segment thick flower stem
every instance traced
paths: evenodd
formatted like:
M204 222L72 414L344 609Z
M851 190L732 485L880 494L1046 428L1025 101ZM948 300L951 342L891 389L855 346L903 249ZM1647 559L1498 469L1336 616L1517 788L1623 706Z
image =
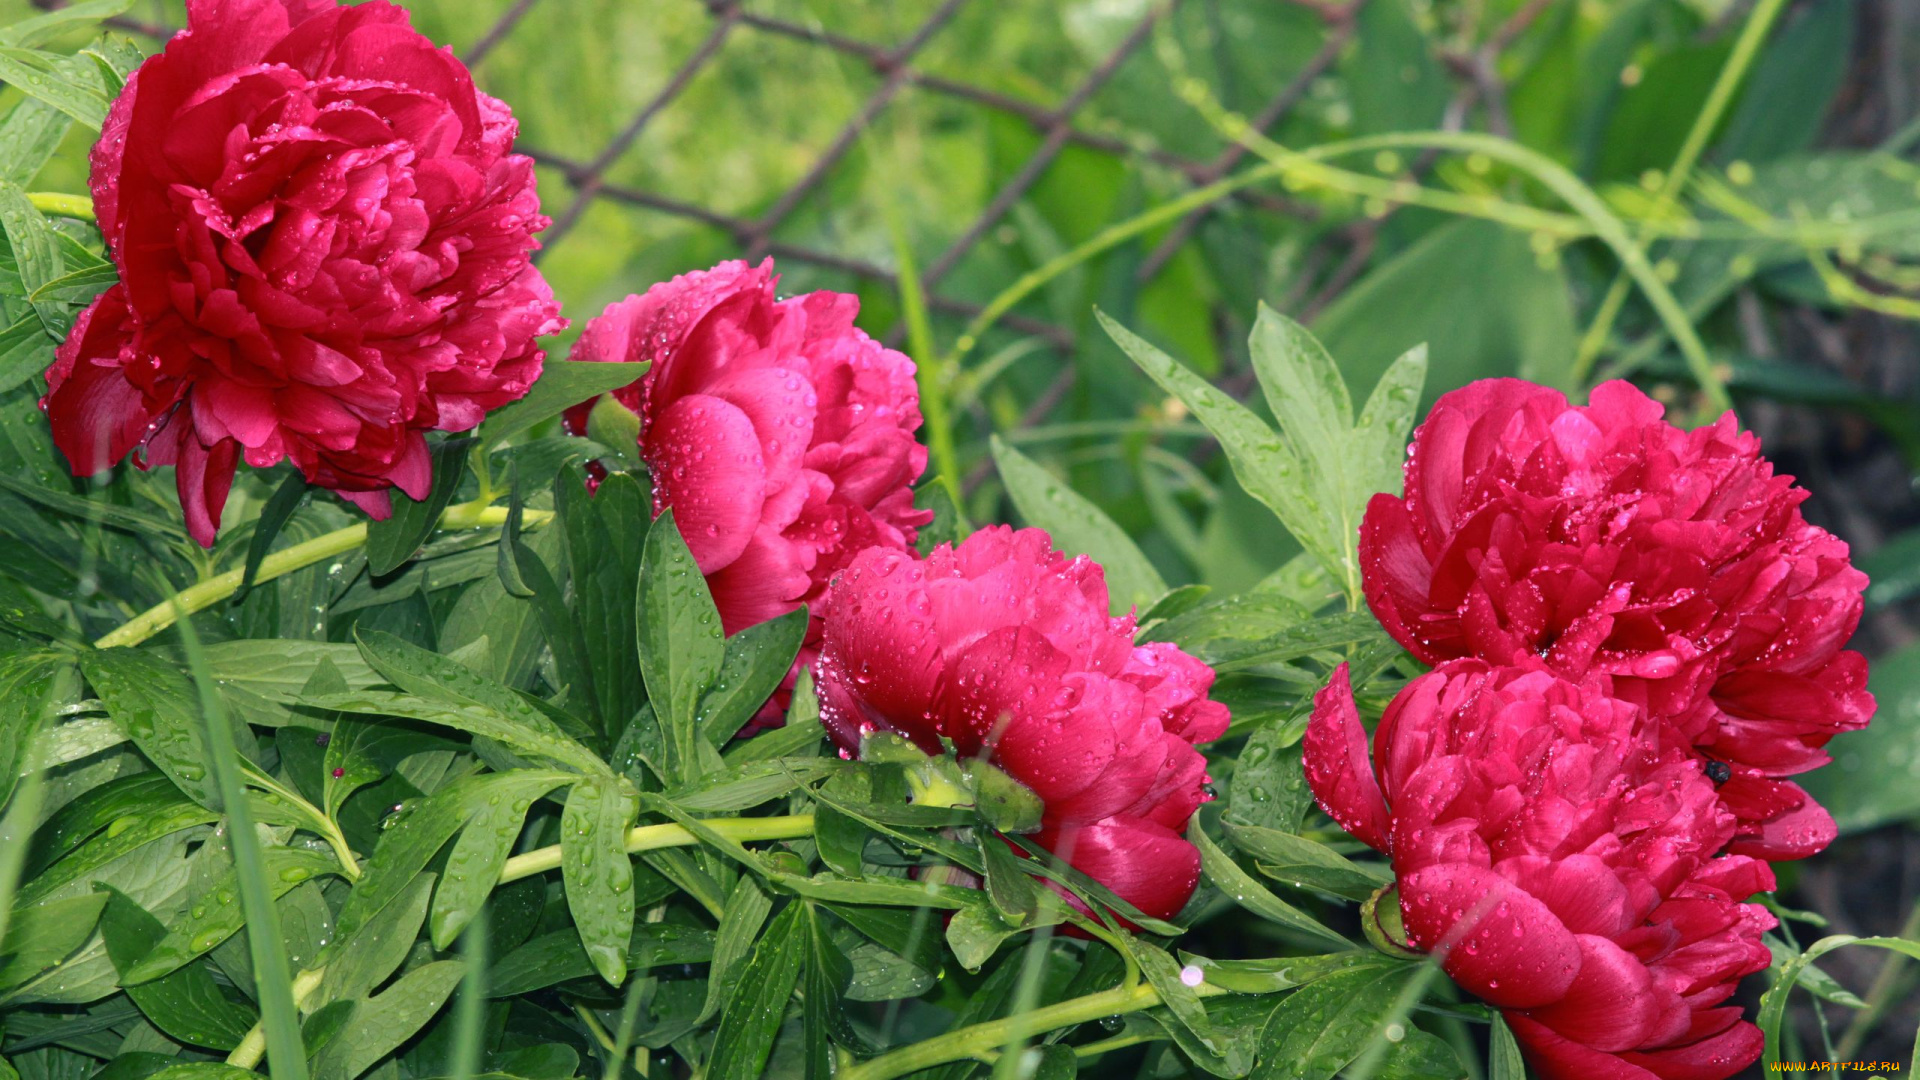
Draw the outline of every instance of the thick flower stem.
M92 200L88 196L59 193L34 192L27 194L28 201L42 213L88 221L97 220Z
M916 1043L852 1066L841 1073L840 1080L889 1080L948 1062L967 1060L985 1060L1005 1049L1010 1043L1057 1029L1107 1017L1142 1011L1160 1004L1160 997L1150 984L1140 983L1080 997L1006 1018L965 1027L922 1042ZM1203 995L1221 992L1203 985L1196 990Z
M96 649L137 645L173 624L180 613L193 614L235 594L243 581L244 569L235 568L192 585L96 640ZM368 526L362 522L268 554L260 565L254 583L263 582L351 551L365 544ZM498 526L506 521L507 509L468 503L449 508L441 517L439 528L452 529ZM524 510L524 522L529 526L541 524L553 517L551 511Z
M738 841L793 839L813 835L814 817L810 814L757 818L717 819L702 823L727 839ZM624 849L631 854L671 847L695 845L700 840L678 823L636 827L628 832ZM561 847L553 845L512 857L504 864L500 880L503 884L557 868L561 861Z
M252 1070L258 1064L266 1052L265 1028L260 1024L256 1024L246 1034L227 1059L227 1064ZM323 966L312 970L303 971L296 976L291 985L293 1001L298 1009L319 985L327 969Z

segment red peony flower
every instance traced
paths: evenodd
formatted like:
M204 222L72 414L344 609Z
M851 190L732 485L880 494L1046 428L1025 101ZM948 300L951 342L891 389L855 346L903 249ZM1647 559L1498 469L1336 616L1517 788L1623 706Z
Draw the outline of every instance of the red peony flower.
M1596 387L1587 407L1573 407L1557 392L1514 379L1479 381L1442 397L1416 435L1406 469L1406 496L1375 495L1362 524L1360 550L1369 605L1395 639L1429 664L1469 655L1504 664L1536 656L1572 679L1610 675L1614 689L1663 719L1669 738L1726 767L1724 797L1742 820L1734 850L1775 858L1801 857L1823 848L1835 835L1831 818L1786 777L1823 764L1831 736L1866 725L1873 709L1863 657L1841 649L1860 619L1865 576L1850 566L1846 543L1805 521L1798 507L1806 493L1772 471L1754 436L1738 431L1731 413L1707 427L1685 432L1662 421L1662 407L1622 381Z
M836 581L828 599L817 676L823 722L837 743L852 751L875 729L907 737L929 753L942 753L945 738L962 758L984 755L1043 799L1046 811L1036 840L1149 915L1169 918L1185 904L1199 881L1199 853L1180 834L1206 795L1205 759L1193 746L1221 736L1229 722L1228 709L1206 697L1215 676L1205 664L1164 643L1135 647L1133 617L1110 617L1103 571L1093 560L1056 553L1045 531L1001 526L979 531L957 546L942 545L921 562L904 552L880 548L863 551Z
M641 417L640 450L652 473L657 512L672 507L692 553L707 576L728 634L778 616L823 596L829 579L868 546L905 551L932 514L913 508L911 486L925 469L926 451L913 437L921 422L913 362L854 328L859 299L851 294L817 292L778 301L771 259L753 268L738 260L678 277L614 304L588 324L571 357L582 361L653 361L646 378L613 394ZM580 428L590 406L580 406L571 419Z
M425 431L469 429L488 411L523 395L542 369L535 338L565 326L547 285L529 261L541 217L530 159L509 153L517 127L505 105L479 92L458 60L411 29L406 11L382 0L345 8L326 0L188 0L188 28L139 68L113 105L93 155L91 185L98 220L122 278L82 316L48 372L46 407L55 439L77 474L93 474L133 452L140 467L173 464L190 532L211 545L238 458L261 468L289 458L315 484L332 489L378 518L388 515L390 487L424 499L432 481Z
M1774 885L1769 864L1743 855L1716 856L1736 827L1698 761L1677 747L1657 752L1644 710L1611 695L1603 679L1575 685L1540 666L1501 667L1458 659L1414 680L1393 700L1374 735L1372 762L1343 664L1319 695L1304 742L1304 770L1318 802L1344 829L1392 857L1407 938L1415 947L1438 954L1455 982L1502 1009L1535 1069L1545 1078L1707 1080L1730 1076L1758 1056L1762 1034L1725 1002L1742 976L1767 968L1771 957L1759 936L1775 922L1763 907L1739 902Z

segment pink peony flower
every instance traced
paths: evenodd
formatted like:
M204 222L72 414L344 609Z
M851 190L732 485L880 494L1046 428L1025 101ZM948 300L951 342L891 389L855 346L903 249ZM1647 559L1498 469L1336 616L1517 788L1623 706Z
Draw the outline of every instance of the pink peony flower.
M1710 1080L1730 1076L1758 1056L1762 1034L1733 1007L1722 1007L1742 976L1767 968L1771 956L1759 936L1775 922L1763 907L1739 902L1774 885L1769 864L1743 855L1716 856L1736 827L1698 761L1678 748L1657 751L1643 710L1608 693L1603 679L1575 685L1540 666L1502 667L1458 659L1414 680L1394 699L1374 734L1371 762L1344 665L1318 695L1304 743L1304 768L1317 801L1343 828L1391 857L1407 939L1418 948L1435 953L1458 984L1503 1009L1532 1066L1548 1080L1600 1077Z
M1596 387L1587 407L1572 407L1556 392L1514 379L1480 381L1443 396L1417 433L1406 469L1406 496L1375 495L1363 522L1360 547L1368 603L1394 638L1429 664L1469 655L1504 664L1536 656L1572 679L1610 675L1614 690L1661 717L1669 737L1726 769L1726 800L1742 819L1735 849L1774 858L1800 857L1823 848L1835 834L1830 817L1786 778L1826 762L1825 744L1834 734L1866 725L1873 710L1863 657L1842 648L1860 618L1865 576L1850 566L1846 543L1805 521L1798 508L1805 495L1760 456L1757 438L1738 431L1730 413L1711 426L1685 432L1662 421L1662 407L1622 381Z
M516 126L505 105L477 91L461 63L410 28L406 11L382 0L345 8L325 0L188 0L188 27L139 68L113 105L93 155L91 185L96 213L122 279L84 314L48 372L47 410L55 439L77 474L93 474L133 452L140 467L173 464L190 532L210 546L238 459L260 468L290 459L308 477L383 519L392 486L424 499L432 481L425 431L469 429L488 411L523 395L542 369L535 338L565 326L547 285L529 261L541 217L530 159L510 153Z
M642 418L639 448L653 476L656 513L670 506L712 590L728 634L821 600L830 578L867 547L907 550L932 514L914 509L911 486L925 469L926 451L913 437L921 422L913 362L853 327L859 300L850 294L816 292L779 301L771 259L755 267L732 260L707 271L685 274L614 304L588 324L571 357L583 361L653 361L646 378L613 394ZM571 414L576 431L583 427L589 404Z
M946 738L962 758L984 755L1044 801L1043 827L1034 839L1151 916L1170 917L1190 898L1199 878L1199 854L1180 834L1206 796L1206 762L1194 744L1218 738L1228 726L1228 709L1207 697L1214 675L1206 665L1168 644L1133 645L1134 618L1110 616L1103 570L1086 556L1069 558L1054 550L1045 531L1001 526L979 531L957 546L942 545L921 562L902 551L869 548L835 582L827 604L817 675L823 721L836 742L851 752L875 729L905 736L930 753L941 753Z

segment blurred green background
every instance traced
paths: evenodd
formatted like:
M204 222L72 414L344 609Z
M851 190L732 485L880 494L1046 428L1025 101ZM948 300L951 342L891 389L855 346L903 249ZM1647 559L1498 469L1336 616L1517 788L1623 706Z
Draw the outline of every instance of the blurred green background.
M915 354L950 405L953 455L973 520L1017 520L987 461L987 436L998 432L1067 478L1132 532L1168 581L1242 590L1298 550L1233 482L1216 450L1096 329L1096 305L1243 397L1251 387L1243 342L1259 301L1311 325L1362 394L1397 353L1424 340L1433 350L1429 397L1477 377L1518 374L1577 392L1600 376L1630 375L1694 421L1703 397L1641 290L1627 290L1617 317L1602 317L1620 262L1593 237L1527 223L1568 220L1564 203L1535 177L1478 155L1377 152L1344 157L1332 182L1299 172L1112 246L1051 278L961 357L955 348L969 315L1033 269L1203 182L1259 163L1221 132L1239 115L1294 151L1385 132L1464 130L1510 138L1576 174L1648 247L1654 269L1693 320L1713 368L1774 460L1811 490L1808 515L1847 538L1875 580L1858 645L1874 657L1881 710L1871 732L1842 738L1815 787L1849 833L1833 853L1785 873L1783 902L1820 912L1837 932L1888 933L1920 913L1920 651L1914 629L1920 610L1920 374L1912 326L1920 311L1920 126L1920 5L1901 0L945 0L414 0L420 29L475 62L480 86L512 105L557 227L541 264L578 327L607 303L685 270L774 251L788 292L827 288L860 292L868 332L904 346L900 272L936 268L930 339ZM1860 1056L1905 1059L1915 1008L1895 981L1893 1014L1861 1028ZM180 4L141 0L122 29L151 49L151 29L180 24ZM79 132L35 187L79 191L86 145ZM1878 954L1839 953L1830 966L1851 987L1874 980ZM1704 151L1670 201L1661 195L1691 132ZM1759 16L1768 26L1751 58L1741 55L1741 33ZM1717 111L1711 99L1731 61L1741 76ZM5 0L0 20L26 13L27 0Z

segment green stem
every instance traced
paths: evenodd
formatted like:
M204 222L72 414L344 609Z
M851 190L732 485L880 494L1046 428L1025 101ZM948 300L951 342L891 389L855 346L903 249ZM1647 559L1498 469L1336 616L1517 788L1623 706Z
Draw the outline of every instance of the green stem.
M1643 245L1651 238L1650 223L1660 219L1681 193L1694 167L1738 89L1773 24L1784 7L1784 0L1760 0L1741 32L1702 109L1696 117L1673 163L1663 180L1652 207L1635 238L1636 246ZM1616 275L1577 351L1572 376L1574 383L1584 383L1604 346L1629 292L1628 274L1624 266Z
M1143 1011L1161 1003L1151 984L1141 983L1084 996L1005 1018L977 1024L895 1050L845 1069L838 1080L889 1080L945 1063L963 1060L989 1061L1010 1043L1054 1030L1107 1017ZM1225 992L1202 984L1196 991L1204 997Z
M96 216L92 200L88 196L59 193L33 192L27 194L28 201L43 213L95 222Z
M227 1064L251 1070L259 1063L266 1049L266 1039L264 1027L258 1023L250 1029L226 1060ZM296 1008L300 1007L319 985L326 971L325 966L311 970L303 971L291 981L292 997Z
M1907 957L1897 952L1888 952L1868 991L1865 1008L1854 1014L1835 1051L1835 1061L1851 1061L1889 1007L1895 1003L1895 995L1904 979ZM1920 903L1915 903L1897 936L1909 939L1920 938Z
M736 841L792 839L809 836L813 833L814 817L810 814L757 818L717 819L701 823L725 838ZM636 827L628 832L624 848L630 855L663 848L697 845L700 839L677 823ZM533 850L511 858L504 864L500 879L502 884L558 868L561 861L561 849L558 844Z
M180 615L197 613L237 593L244 575L244 568L235 568L192 585L96 640L95 648L130 646L141 643L175 622ZM261 563L254 583L263 582L352 551L366 543L368 524L358 523L269 554ZM476 501L451 507L441 516L439 529L460 529L503 525L508 511ZM524 523L530 527L551 519L551 511L524 510Z

